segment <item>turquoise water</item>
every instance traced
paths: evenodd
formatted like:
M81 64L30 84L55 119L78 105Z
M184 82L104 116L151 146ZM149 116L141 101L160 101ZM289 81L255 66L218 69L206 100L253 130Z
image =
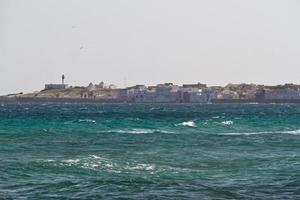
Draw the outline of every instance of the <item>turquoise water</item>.
M149 199L300 199L300 105L280 104L267 105L259 104L180 105L78 104L25 104L0 103L0 199Z

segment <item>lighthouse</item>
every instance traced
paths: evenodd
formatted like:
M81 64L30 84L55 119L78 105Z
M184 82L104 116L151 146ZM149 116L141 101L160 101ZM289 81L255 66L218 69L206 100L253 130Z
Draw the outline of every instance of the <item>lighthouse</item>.
M63 83L59 84L54 83L56 84L51 83L49 84L45 84L45 90L56 89L65 89L69 87L67 86L69 85L65 84L64 79L65 81L65 77L64 73L61 77L62 82Z

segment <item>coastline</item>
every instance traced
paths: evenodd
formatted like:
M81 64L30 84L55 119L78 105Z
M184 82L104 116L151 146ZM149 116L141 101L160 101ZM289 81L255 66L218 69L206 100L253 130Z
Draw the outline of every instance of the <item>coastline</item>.
M118 99L101 99L79 98L60 98L40 97L0 97L0 102L19 103L42 103L46 102L55 103L104 103L121 104L125 103L138 104L247 104L251 103L274 104L286 104L300 104L300 99L212 99L211 102L205 103L180 102L144 102L126 101Z

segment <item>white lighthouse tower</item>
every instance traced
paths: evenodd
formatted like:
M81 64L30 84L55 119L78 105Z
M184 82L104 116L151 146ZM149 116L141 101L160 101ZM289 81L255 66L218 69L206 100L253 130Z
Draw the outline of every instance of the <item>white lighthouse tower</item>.
M62 78L62 83L64 86L64 82L65 76L63 73Z

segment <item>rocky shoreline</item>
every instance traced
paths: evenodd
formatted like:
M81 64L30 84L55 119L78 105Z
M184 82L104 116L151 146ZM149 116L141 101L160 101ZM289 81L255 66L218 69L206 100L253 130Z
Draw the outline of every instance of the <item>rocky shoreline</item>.
M143 102L127 101L116 99L100 99L78 98L60 98L38 97L0 97L0 102L17 103L43 103L47 102L52 103L113 103L111 104L118 103L120 104L125 103L132 103L139 104L143 103L154 104L158 103L171 104L177 103L180 104L185 104L189 102ZM222 103L229 104L249 104L253 103L272 104L276 103L283 104L285 103L290 104L300 104L300 99L245 99L212 99L210 103L215 104L224 104ZM195 104L201 104L199 103L192 103Z
M49 102L94 103L170 103L190 103L194 104L205 103L300 103L300 85L290 84L272 86L268 86L252 84L229 84L224 87L218 86L211 86L209 87L205 84L198 83L196 84L184 84L181 86L170 83L159 84L155 86L136 85L134 86L123 88L118 88L111 84L107 87L102 81L99 85L90 83L87 87L81 86L69 86L65 84L47 84L43 90L31 93L22 93L9 94L5 96L0 96L0 101L4 102Z

